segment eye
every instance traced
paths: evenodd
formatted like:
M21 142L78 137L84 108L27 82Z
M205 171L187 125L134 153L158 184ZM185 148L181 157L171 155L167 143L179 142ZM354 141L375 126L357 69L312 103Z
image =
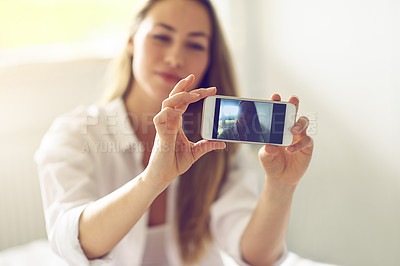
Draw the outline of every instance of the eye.
M166 35L157 34L153 35L153 37L154 39L162 42L166 42L170 41L170 37Z
M196 43L188 43L187 46L191 49L197 50L200 51L205 51L206 49L203 45Z

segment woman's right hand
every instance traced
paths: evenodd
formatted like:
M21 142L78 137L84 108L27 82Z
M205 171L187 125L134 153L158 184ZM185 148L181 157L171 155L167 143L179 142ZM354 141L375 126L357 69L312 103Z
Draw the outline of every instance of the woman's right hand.
M195 77L192 74L178 83L171 92L168 98L163 101L161 110L153 119L157 132L153 148L148 165L145 171L145 179L153 184L157 187L163 190L178 176L187 171L193 163L199 159L203 155L213 150L222 149L226 147L224 142L201 140L195 143L188 140L183 131L182 126L182 115L186 110L189 104L200 100L209 96L215 95L216 91L216 87L205 89L198 89L187 92L186 90L194 81Z

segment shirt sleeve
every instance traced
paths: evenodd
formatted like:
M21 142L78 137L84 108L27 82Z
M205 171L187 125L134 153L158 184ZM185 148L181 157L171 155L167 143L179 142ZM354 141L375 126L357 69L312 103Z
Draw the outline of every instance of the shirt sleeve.
M82 249L78 238L79 228L79 219L82 212L89 203L97 199L98 193L96 190L96 181L94 177L94 160L89 152L85 151L87 136L87 132L83 132L80 127L80 117L69 117L65 116L60 118L55 121L43 139L41 144L35 155L41 187L46 224L46 228L50 244L53 251L71 265L94 265L108 261L111 256L107 256L100 260L93 260L89 261L86 257Z
M257 156L246 145L238 150L233 161L227 180L222 189L219 197L213 204L211 208L211 221L210 225L212 233L218 245L240 265L249 265L242 259L240 247L240 240L255 208L263 185L262 172L256 171L259 168ZM279 265L283 262L287 255L286 247L283 253L278 261L273 265Z

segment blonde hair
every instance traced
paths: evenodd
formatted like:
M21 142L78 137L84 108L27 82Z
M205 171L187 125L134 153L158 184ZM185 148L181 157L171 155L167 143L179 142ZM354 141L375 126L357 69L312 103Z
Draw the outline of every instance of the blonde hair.
M206 243L212 239L209 224L211 205L217 197L220 189L226 178L230 160L236 149L236 144L228 144L226 149L222 151L214 151L205 155L192 165L190 169L180 177L179 182L177 205L176 227L177 239L180 245L180 252L182 260L186 263L192 263L198 261L206 250ZM215 12L209 0L191 0L202 4L208 11L212 25L212 34L210 50L210 64L200 84L204 88L212 86L217 87L218 94L236 96L237 92L229 53ZM104 101L108 102L120 97L125 99L128 94L134 79L132 71L132 58L126 46L121 55L117 60L115 82L105 94ZM197 141L201 139L200 132L202 101L190 105L183 116L184 131L190 141ZM148 0L137 13L133 26L133 35L153 5L161 0Z

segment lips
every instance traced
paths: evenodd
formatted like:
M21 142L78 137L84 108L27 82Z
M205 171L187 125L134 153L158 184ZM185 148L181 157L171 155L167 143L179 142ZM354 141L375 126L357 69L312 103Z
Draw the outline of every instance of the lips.
M171 83L175 83L179 82L182 78L177 74L170 72L166 72L160 71L162 72L157 72L157 76L158 75L165 81Z

